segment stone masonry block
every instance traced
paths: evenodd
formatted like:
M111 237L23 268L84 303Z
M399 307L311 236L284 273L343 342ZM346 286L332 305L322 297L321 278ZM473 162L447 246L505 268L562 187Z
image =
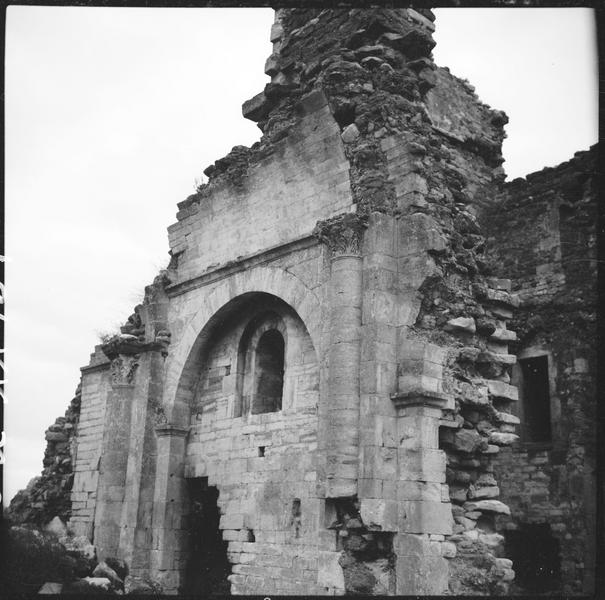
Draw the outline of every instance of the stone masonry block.
M339 563L341 553L333 551L319 551L319 566L317 583L321 586L344 591L345 588L344 575L342 568Z
M428 193L428 189L426 181L423 177L416 173L410 173L398 178L396 186L398 196L411 192L417 192L424 195Z
M361 451L362 469L362 473L367 477L373 476L379 479L395 479L397 475L397 450L393 448L388 448L376 446L364 446Z
M443 383L441 378L437 378L424 375L406 375L398 376L398 393L401 394L422 396L424 395L431 396L435 395L440 396L444 394L443 389Z
M448 569L447 560L439 556L397 556L396 564L397 582L396 595L413 596L444 595L448 588Z
M436 418L428 418L424 416L412 415L397 418L397 435L400 447L408 449L438 449L439 443L439 420Z
M397 531L398 527L398 509L397 502L378 499L361 499L360 514L365 526L372 530L389 531Z
M423 254L430 250L436 252L444 251L447 247L447 243L444 237L438 230L438 226L435 220L431 217L423 213L416 213L399 222L399 256L401 257L418 254ZM419 176L411 175L410 177L416 178ZM422 194L421 190L407 190L410 191L420 191Z
M399 504L399 522L400 530L409 533L423 533L448 535L452 533L453 521L451 505L448 503L429 501L404 501Z
M486 381L489 393L491 396L511 401L518 401L518 391L516 387L497 380L489 380Z
M360 478L358 482L358 496L362 498L377 499L383 497L383 480L379 479L369 478Z
M220 529L228 529L226 530L235 529L240 529L244 528L244 514L226 514L221 516L219 526Z
M362 320L363 324L375 322L394 324L396 316L396 302L397 298L393 293L377 290L366 290L363 295Z
M393 217L379 212L375 212L370 215L369 225L364 235L364 242L367 248L372 252L378 252L390 256L394 256L395 252L395 236L397 223Z
M431 482L413 481L397 481L397 497L399 501L427 501L438 502L442 501L442 488L443 484Z
M399 480L406 481L421 481L441 483L445 482L445 470L446 460L445 453L440 450L428 450L430 449L416 450L404 449L400 448L398 452L399 454Z

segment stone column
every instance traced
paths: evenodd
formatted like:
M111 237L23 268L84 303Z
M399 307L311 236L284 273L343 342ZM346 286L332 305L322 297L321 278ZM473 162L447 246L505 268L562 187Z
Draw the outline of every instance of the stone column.
M135 349L115 342L111 347L107 345L102 349L111 361L110 366L111 388L108 395L105 418L106 423L103 438L103 450L100 461L94 540L100 559L118 554L122 508L125 492L130 433L131 414L136 372L139 365L139 355Z
M184 471L186 436L190 428L167 423L157 423L155 430L157 438L157 455L153 521L153 537L151 555L151 577L161 585L165 594L174 594L178 593L182 575L185 567L187 530L183 528L183 515L187 513L184 509L187 501Z
M361 246L365 221L355 214L349 213L318 224L315 230L316 236L330 248L331 262L328 369L328 396L322 411L324 423L320 437L320 446L324 453L324 464L325 497L356 496L359 467L359 373L361 338L362 269Z

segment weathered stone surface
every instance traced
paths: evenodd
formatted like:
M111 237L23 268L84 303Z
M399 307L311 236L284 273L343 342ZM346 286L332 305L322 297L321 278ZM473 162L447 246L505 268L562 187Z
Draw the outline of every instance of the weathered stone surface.
M264 118L268 115L271 105L264 92L261 92L243 104L242 109L242 113L245 118L256 122Z
M108 578L104 577L87 577L82 580L92 587L97 588L101 591L109 591L111 588L111 582Z
M464 382L459 382L457 388L457 397L463 402L471 405L484 406L489 405L488 386L483 384L482 382L471 384Z
M357 127L354 123L349 125L343 130L342 137L343 142L348 143L352 143L358 138L360 134Z
M128 564L124 560L114 557L106 557L104 562L114 571L121 580L125 579L129 572Z
M510 515L510 508L502 502L495 500L478 500L480 501L469 502L464 505L465 510L472 511L492 512L502 514Z
M497 329L491 334L490 339L500 342L512 342L517 340L516 332L505 329Z
M371 530L376 529L383 531L397 531L397 522L398 516L397 503L393 501L380 500L376 499L361 499L360 511L361 519L366 527Z
M61 538L67 534L67 528L65 524L59 516L55 516L45 527L45 531L55 534L57 537Z
M325 587L344 591L345 585L343 570L339 562L341 556L340 552L319 551L319 557L318 584Z
M511 433L504 433L497 431L492 431L489 435L489 441L494 444L504 446L512 444L518 440L519 436L515 434Z
M506 365L512 365L516 363L516 356L508 354L501 354L488 351L484 351L479 354L477 358L477 362L491 362Z
M468 333L475 333L476 329L475 322L473 318L459 317L454 319L450 319L446 324L445 329L451 331L460 331Z
M474 452L477 449L485 445L485 439L474 429L463 429L458 431L454 435L453 444L453 448L461 452L470 453Z
M503 399L511 401L518 401L518 391L516 387L510 385L500 381L494 380L487 380L487 384L490 395L494 397Z
M450 534L452 530L453 520L450 504L448 503L424 501L404 501L400 503L400 530L410 533L421 533Z
M448 567L447 560L440 556L433 556L426 558L422 556L404 556L398 556L397 563L397 595L409 595L413 594L428 595L441 595L447 590L448 574Z
M441 545L441 553L444 558L453 558L457 555L457 550L456 545L450 542L443 542Z
M115 570L110 567L105 561L101 561L95 568L92 573L92 576L96 578L105 578L110 581L112 586L116 589L123 589L124 582L117 574Z
M469 499L473 500L476 499L481 499L494 498L499 496L500 492L499 488L496 486L472 486L472 484L469 488Z
M39 589L38 594L44 594L42 595L53 594L60 594L62 591L63 583L57 582L47 582Z
M501 423L506 423L514 425L518 425L520 423L520 419L516 416L509 413L502 412L498 412L496 416L497 421Z

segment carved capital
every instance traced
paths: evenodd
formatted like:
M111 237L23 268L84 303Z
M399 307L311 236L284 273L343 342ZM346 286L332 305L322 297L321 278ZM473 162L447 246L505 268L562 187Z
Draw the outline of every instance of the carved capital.
M319 221L314 229L313 233L318 239L329 247L334 256L351 254L360 256L364 229L367 228L367 218L358 215L354 213L346 213L324 221Z
M132 385L138 364L139 354L129 355L124 355L120 354L112 359L110 366L111 372L111 380L113 385Z
M162 331L156 336L156 340L152 342L146 342L133 335L127 334L114 335L111 339L101 346L103 352L112 362L116 357L139 355L146 352L155 351L164 352L169 342L170 333Z

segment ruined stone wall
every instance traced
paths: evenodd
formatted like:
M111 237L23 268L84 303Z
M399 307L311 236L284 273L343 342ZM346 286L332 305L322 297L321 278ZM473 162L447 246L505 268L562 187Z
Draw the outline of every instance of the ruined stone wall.
M515 418L507 415L507 405L517 397L509 376L511 359L505 344L512 336L504 325L516 300L508 294L509 282L484 279L484 244L474 215L502 174L500 148L506 116L480 104L469 86L433 65L429 57L431 46L431 14L412 11L309 11L284 12L272 32L276 51L266 64L272 80L263 93L244 106L244 113L258 122L268 141L273 134L287 135L290 102L309 89L321 87L342 134L358 216L368 221L363 244L359 410L359 512L382 530L405 534L393 539L399 593L410 589L439 594L449 585L445 558L452 559L461 548L449 583L453 591L503 591L511 577L510 562L496 559L500 537L491 533L493 514L509 510L493 498L498 494L489 457L503 444L512 442ZM446 449L448 462L456 463L448 482L453 485L456 522L454 526L445 470ZM405 408L406 401L436 397L438 409ZM461 435L444 433L440 450L436 430L446 425L468 430ZM465 576L470 561L477 562L474 581ZM442 405L452 411L449 418L439 420ZM475 407L462 417L464 402ZM421 574L430 569L430 582ZM483 515L482 526L474 529Z
M12 500L5 515L8 520L17 524L25 523L46 526L56 515L65 521L73 514L74 509L71 503L71 492L74 480L74 465L76 461L76 439L80 421L82 396L81 387L77 388L76 393L63 417L58 417L45 433L47 444L44 455L42 474L30 481L26 489L19 491Z
M331 117L325 98L320 94L313 94L301 100L298 107L303 116L292 128L288 136L258 149L236 148L233 153L240 162L228 163L229 169L223 172L217 167L212 167L210 182L187 200L179 205L178 222L168 228L172 256L178 256L177 280L188 280L204 271L267 249L310 235L317 221L355 209L351 200L348 169L338 128Z
M596 316L597 300L596 227L597 215L595 170L596 152L595 148L588 152L580 152L567 162L506 184L485 217L485 226L489 232L489 253L495 273L516 273L513 284L522 301L512 322L518 336L515 348L518 357L547 356L549 366L551 438L540 443L524 440L499 456L496 469L504 498L511 507L511 517L501 520L497 526L511 538L531 525L547 524L552 546L558 545L558 552L549 574L555 590L566 594L592 591L594 583L596 489L595 485L596 369ZM522 398L517 411L522 414L523 404L532 398Z
M501 532L512 503L523 514L501 465L510 459L504 448L517 440L515 357L508 348L519 336L523 343L554 343L551 321L566 327L558 311L575 293L574 323L590 324L587 296L564 254L577 242L575 225L588 217L575 192L566 194L570 214L543 217L545 235L536 246L506 220L523 193L500 192L503 178L501 147L507 116L480 103L471 86L431 62L433 19L431 11L407 9L278 10L271 37L275 49L265 66L271 80L263 92L243 105L244 116L257 122L264 136L252 148L237 147L204 171L209 181L178 206L177 222L169 228L171 260L120 333L104 344L83 372L82 435L78 442L73 521L95 540L100 556L117 555L128 563L135 578L151 577L168 592L182 591L195 547L196 489L215 490L221 544L226 544L228 580L234 593L505 594L515 574ZM282 409L262 414L250 414L250 385L241 359L249 326L264 314L286 341ZM523 315L511 322L520 300L537 299L541 284L529 264L510 262L515 241L523 247L518 256L539 257L540 271L560 287L540 305L543 322ZM592 359L588 346L579 349L572 369L556 364L574 386L591 384L583 371ZM576 410L567 431L571 440L587 413L559 386L560 405ZM589 464L586 443L583 458L567 457L578 473ZM519 202L521 222L534 204ZM487 252L485 232L501 251ZM567 174L557 184L566 190Z
M98 479L102 449L103 433L105 429L105 409L108 381L109 362L98 346L88 366L83 369L81 384L82 394L80 417L76 440L76 457L74 467L74 484L72 490L72 511L70 521L75 533L92 539Z

